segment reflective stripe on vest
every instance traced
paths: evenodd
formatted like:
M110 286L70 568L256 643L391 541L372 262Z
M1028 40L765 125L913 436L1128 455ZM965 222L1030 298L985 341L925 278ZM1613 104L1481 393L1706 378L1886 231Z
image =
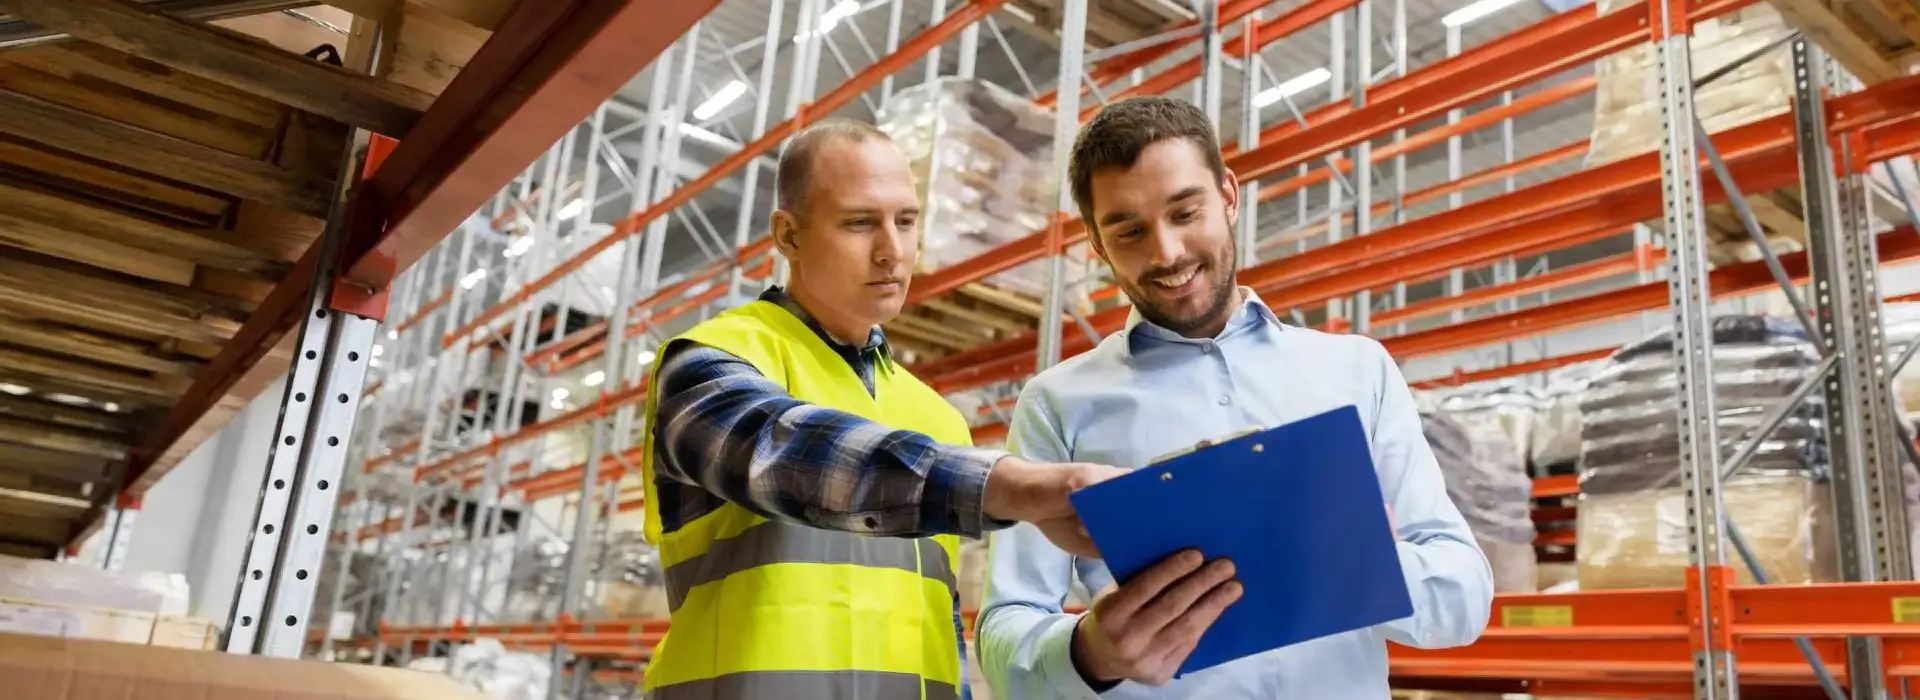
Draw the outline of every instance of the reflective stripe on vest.
M731 674L712 679L694 681L656 688L647 693L648 700L733 700L741 698L798 700L958 700L959 694L956 686L922 678L914 674L856 671L832 672L770 671Z
M784 563L840 564L874 568L898 569L916 573L957 590L957 582L953 567L944 548L931 538L913 539L866 537L771 521L758 524L733 537L713 541L704 553L670 565L664 570L670 610L678 610L692 589L759 566Z
M658 546L667 581L672 625L655 649L644 678L650 697L669 700L844 699L955 699L962 679L954 614L959 539L951 534L919 539L856 535L770 521L731 502L668 531L653 508L646 511L646 536ZM723 313L678 336L738 356L801 401L845 411L898 429L916 431L948 444L971 444L967 423L946 399L899 367L876 373L872 392L844 361L798 318L776 305L759 300ZM650 429L641 466L648 503L660 503ZM647 397L647 423L653 423L658 396Z

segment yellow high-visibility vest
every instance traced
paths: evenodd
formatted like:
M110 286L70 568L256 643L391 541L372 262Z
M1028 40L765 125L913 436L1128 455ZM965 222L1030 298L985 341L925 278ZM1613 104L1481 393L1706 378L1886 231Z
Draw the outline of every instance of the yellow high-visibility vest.
M645 536L658 546L667 584L671 624L644 674L649 700L732 700L744 698L792 700L893 699L954 700L961 683L954 616L958 537L947 535L916 539L866 536L770 521L732 503L668 533L652 506L645 511ZM971 445L969 425L945 398L903 370L875 372L872 395L855 371L800 319L775 303L756 301L723 313L678 336L738 356L800 400L854 414L894 428L921 432L945 444ZM648 506L657 503L652 429L658 383L647 401L642 473Z

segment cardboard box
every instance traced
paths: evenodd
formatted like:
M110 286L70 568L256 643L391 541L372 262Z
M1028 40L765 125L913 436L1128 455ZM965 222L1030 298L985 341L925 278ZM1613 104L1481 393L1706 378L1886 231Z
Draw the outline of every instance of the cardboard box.
M150 638L147 643L156 646L196 650L212 650L218 646L219 638L218 630L212 622L201 618L178 616L161 616L154 621Z
M214 652L50 637L0 634L0 678L5 678L5 697L41 700L88 700L96 698L123 700L413 700L486 700L482 694L441 675L401 669L236 655Z

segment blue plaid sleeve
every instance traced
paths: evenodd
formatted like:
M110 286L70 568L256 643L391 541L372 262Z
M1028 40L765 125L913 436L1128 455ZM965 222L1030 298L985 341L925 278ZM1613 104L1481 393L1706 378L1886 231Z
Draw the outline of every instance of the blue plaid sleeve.
M656 380L660 382L654 425L656 472L662 477L692 485L768 518L828 529L889 536L961 535L975 537L1007 525L985 517L983 499L987 474L1005 452L941 444L921 433L899 430L844 412L800 401L737 356L703 345L683 342L669 348Z

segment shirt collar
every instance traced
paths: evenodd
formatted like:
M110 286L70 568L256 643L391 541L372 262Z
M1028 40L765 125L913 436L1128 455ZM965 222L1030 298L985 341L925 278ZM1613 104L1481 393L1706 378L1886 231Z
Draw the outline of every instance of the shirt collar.
M1284 329L1284 325L1277 316L1252 288L1241 286L1239 290L1243 300L1230 316L1224 328L1214 341L1263 324L1271 325L1276 329ZM1148 339L1157 341L1190 344L1205 343L1208 339L1195 339L1187 337L1146 320L1136 306L1129 314L1126 327L1123 332L1127 341L1125 348L1130 355L1138 342Z
M839 349L856 349L863 352L875 351L890 355L885 335L879 325L871 328L864 344L856 348L852 343L837 338L823 327L814 316L803 308L794 297L781 287L773 286L768 288L759 296L760 300L776 304L795 316L831 347Z

